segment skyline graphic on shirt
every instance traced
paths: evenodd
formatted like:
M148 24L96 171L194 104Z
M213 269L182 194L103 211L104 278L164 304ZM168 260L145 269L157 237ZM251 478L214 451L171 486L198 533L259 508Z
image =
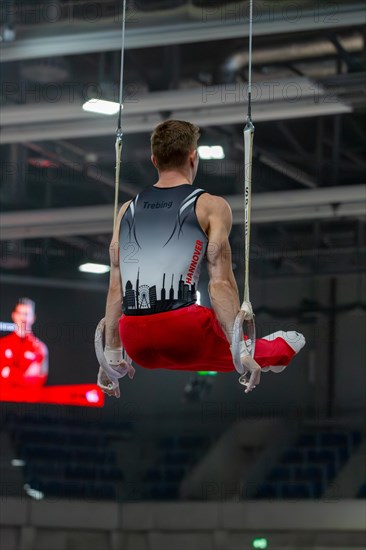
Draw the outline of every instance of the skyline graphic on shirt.
M140 312L143 310L143 314L158 313L172 309L172 305L182 303L187 303L196 301L196 286L194 282L191 286L184 282L182 274L174 289L174 274L171 275L171 282L169 290L165 289L166 275L164 272L163 277L159 300L156 285L151 286L144 284L140 284L140 269L138 269L137 274L135 288L129 279L125 286L125 293L123 299L123 304L125 312Z

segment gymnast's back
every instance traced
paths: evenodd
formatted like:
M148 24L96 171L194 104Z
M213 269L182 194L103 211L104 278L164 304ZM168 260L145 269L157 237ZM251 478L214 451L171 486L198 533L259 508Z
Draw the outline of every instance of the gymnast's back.
M196 213L197 199L207 191L187 183L169 187L152 186L142 191L130 202L121 219L119 231L119 263L124 295L122 307L124 315L149 315L168 311L188 306L196 303L197 297L196 293L202 262L206 252L208 239L199 222Z

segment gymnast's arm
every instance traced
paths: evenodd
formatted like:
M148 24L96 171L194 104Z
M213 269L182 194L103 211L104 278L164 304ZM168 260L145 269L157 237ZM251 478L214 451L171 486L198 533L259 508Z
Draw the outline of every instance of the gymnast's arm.
M110 264L111 268L110 273L109 287L106 304L105 321L105 344L110 348L119 348L121 345L118 328L118 322L122 312L121 307L123 295L122 290L122 284L119 263L119 233L120 223L123 216L131 201L124 203L119 212L109 250L110 258Z
M240 304L238 290L234 275L232 269L232 257L229 237L232 226L232 214L231 209L227 202L221 197L209 195L203 195L206 199L206 207L208 226L207 232L209 240L207 250L207 260L209 279L208 289L212 306L218 320L230 344L232 341L232 331L235 319L240 309Z

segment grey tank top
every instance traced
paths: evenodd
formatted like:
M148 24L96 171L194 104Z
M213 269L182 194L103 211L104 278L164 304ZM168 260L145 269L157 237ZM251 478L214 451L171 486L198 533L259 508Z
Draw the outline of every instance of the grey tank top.
M188 184L183 184L175 187L163 188L149 187L138 194L129 205L121 220L119 236L120 268L124 296L122 307L124 315L142 315L159 313L187 306L196 303L196 292L202 261L205 256L208 240L197 219L195 209L197 198L206 191Z

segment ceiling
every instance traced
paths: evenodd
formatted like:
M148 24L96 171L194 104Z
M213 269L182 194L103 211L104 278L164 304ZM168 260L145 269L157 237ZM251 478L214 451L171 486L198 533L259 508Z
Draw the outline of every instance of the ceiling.
M117 101L119 90L122 1L46 0L13 0L1 11L2 139L0 148L2 167L0 196L2 205L0 263L3 281L31 280L56 285L105 284L107 275L95 277L77 272L82 261L108 261L108 248L113 216L116 118L87 113L81 107L85 100L95 97ZM252 274L259 278L326 275L360 272L365 269L366 132L365 123L365 10L362 2L274 1L255 1L253 52L253 119L255 126L253 180ZM201 161L195 184L227 198L234 211L234 225L231 237L236 275L240 281L243 270L243 131L247 106L248 46L248 2L227 2L207 0L136 0L128 2L126 24L122 166L120 186L120 203L156 181L156 173L150 161L149 134L158 122L169 117L189 120L201 126L200 144L220 144L225 150L225 160Z

